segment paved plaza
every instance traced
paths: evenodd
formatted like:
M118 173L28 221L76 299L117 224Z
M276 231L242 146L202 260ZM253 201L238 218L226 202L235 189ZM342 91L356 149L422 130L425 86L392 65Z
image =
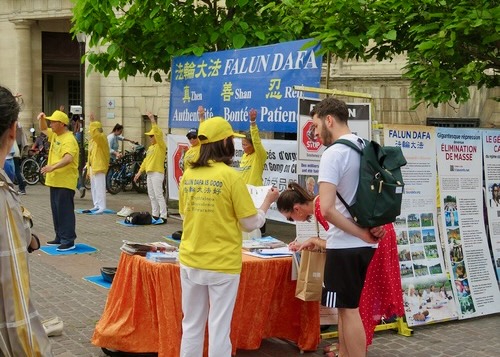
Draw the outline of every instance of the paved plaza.
M169 217L167 225L136 227L126 227L116 223L118 216L111 214L97 216L77 214L77 243L86 243L98 249L97 253L80 255L50 256L41 251L37 251L30 255L31 282L36 306L43 319L57 315L64 320L64 331L62 336L51 337L55 356L65 357L76 356L106 356L101 350L90 343L93 330L103 311L108 291L83 279L85 276L100 275L100 267L117 265L120 254L120 247L123 239L142 242L160 241L164 236L181 229L181 221ZM393 331L381 331L376 333L373 344L369 349L368 357L492 357L500 355L500 314L460 321L453 321L415 328L411 337L400 336ZM39 185L27 187L27 195L21 197L23 203L34 215L34 232L38 234L43 244L54 238L49 198L49 188ZM258 357L271 356L280 357L301 355L300 351L291 343L276 339L262 341L262 347L256 351L237 351L237 357ZM134 207L135 211L145 210L151 211L148 196L131 191L107 196L108 208L118 211L125 205ZM267 233L285 241L289 241L294 238L294 226L280 223L268 222ZM92 208L92 201L88 190L85 199L75 198L75 208ZM322 348L329 341L322 341L317 352L304 352L305 356L323 356Z

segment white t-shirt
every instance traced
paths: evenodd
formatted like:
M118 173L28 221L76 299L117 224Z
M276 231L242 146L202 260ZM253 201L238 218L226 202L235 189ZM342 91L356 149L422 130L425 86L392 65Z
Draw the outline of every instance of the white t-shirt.
M347 203L353 203L359 180L360 154L357 151L345 145L337 144L331 146L324 151L320 161L318 182L326 182L336 185L337 191ZM349 234L331 224L327 234L327 249L340 249L362 247L372 247L376 248L378 244L370 244L357 237ZM336 209L347 218L351 218L351 216L342 202L336 197ZM340 139L346 139L356 143L361 149L361 145L358 141L359 137L353 134L345 134Z

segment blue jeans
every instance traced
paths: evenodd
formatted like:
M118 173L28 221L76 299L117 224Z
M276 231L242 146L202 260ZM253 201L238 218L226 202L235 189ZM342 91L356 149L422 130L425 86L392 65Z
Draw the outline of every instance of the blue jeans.
M14 162L13 158L9 158L11 159L6 159L4 165L4 169L7 175L12 182L14 182L15 176L15 169Z
M54 239L62 244L74 243L76 236L76 222L74 208L74 195L75 191L67 188L50 187L50 199L54 228L56 236Z
M23 176L22 175L20 166L21 162L21 159L16 157L14 159L15 174L19 188L20 191L25 191L26 185L26 183Z

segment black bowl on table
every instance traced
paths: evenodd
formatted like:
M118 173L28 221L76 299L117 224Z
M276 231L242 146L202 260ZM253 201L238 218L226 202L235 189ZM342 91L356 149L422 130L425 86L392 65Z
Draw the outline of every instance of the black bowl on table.
M117 269L116 267L102 267L101 270L101 275L104 280L110 283L112 283L114 277L116 273Z

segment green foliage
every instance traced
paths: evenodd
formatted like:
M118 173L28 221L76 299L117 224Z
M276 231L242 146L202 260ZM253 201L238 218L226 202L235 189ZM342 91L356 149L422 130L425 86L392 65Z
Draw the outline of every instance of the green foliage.
M403 76L411 80L410 93L417 103L426 102L436 106L441 103L453 100L458 103L466 102L470 97L468 86L487 87L500 86L500 6L497 0L290 0L281 6L274 8L286 28L300 22L308 24L312 35L322 46L322 50L342 59L367 60L373 58L380 60L391 60L395 55L406 54L408 59Z
M408 58L403 75L410 80L410 93L417 104L424 102L434 105L452 100L459 103L469 100L469 86L486 87L500 86L500 11L499 0L285 0L277 1L255 0L226 0L223 8L214 0L199 0L196 7L193 0L75 0L72 33L83 32L88 35L90 48L86 56L91 68L106 75L115 70L122 79L142 73L160 82L163 72L169 72L172 56L187 55L200 55L204 52L248 47L312 37L322 45L322 51L343 59L367 60L373 58L380 60L392 59L395 55L406 54Z
M121 80L141 73L160 82L164 79L162 72L169 72L172 57L182 55L200 55L204 52L263 45L296 39L295 31L283 31L270 10L266 10L265 6L276 5L264 0L227 0L224 7L219 7L216 0L204 0L196 2L200 5L196 7L193 0L178 1L167 0L74 0L72 33L85 32L89 38L89 48L85 56L91 69L100 72L106 76L112 71L117 71Z

